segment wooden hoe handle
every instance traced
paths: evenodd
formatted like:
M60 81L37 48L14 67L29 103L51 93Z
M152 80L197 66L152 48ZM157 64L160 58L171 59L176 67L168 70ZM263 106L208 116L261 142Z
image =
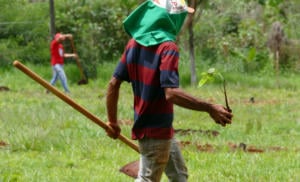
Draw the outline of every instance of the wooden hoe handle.
M81 76L84 80L87 80L85 75L83 71L82 65L80 64L79 57L78 57L74 42L73 38L71 39L70 40L71 44L72 52L77 55L75 59L76 61L76 63L79 69Z
M89 119L98 125L105 130L113 130L112 128L102 121L97 117L71 99L71 98L50 84L28 68L24 65L18 61L16 59L13 64L14 66L23 72L28 76L50 91L62 100L81 113ZM139 147L135 144L132 141L121 134L120 134L118 138L119 139L134 150L139 153Z

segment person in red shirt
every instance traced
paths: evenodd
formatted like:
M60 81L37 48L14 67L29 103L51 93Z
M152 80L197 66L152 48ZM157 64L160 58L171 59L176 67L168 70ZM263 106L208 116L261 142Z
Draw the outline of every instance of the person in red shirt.
M64 64L64 58L75 57L78 55L74 54L65 54L64 52L64 48L62 43L66 38L71 39L73 38L72 34L65 34L57 33L54 38L51 42L50 46L51 56L51 64L53 72L52 78L50 82L51 85L55 85L57 79L60 79L62 85L64 89L65 93L70 93L67 82L67 78L65 72L63 68Z

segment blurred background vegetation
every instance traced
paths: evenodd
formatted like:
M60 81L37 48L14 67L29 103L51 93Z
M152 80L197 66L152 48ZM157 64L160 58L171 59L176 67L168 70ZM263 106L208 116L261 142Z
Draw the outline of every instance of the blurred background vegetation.
M277 61L281 72L299 72L300 66L300 26L299 22L300 14L300 0L216 0L212 1L206 0L189 0L188 3L196 8L196 12L192 18L192 28L184 27L179 37L178 42L181 49L181 63L186 69L182 73L184 79L189 82L191 72L189 70L194 68L198 74L210 67L215 67L225 72L233 71L258 74L273 73ZM56 32L71 33L73 34L77 51L89 78L97 78L97 66L109 62L116 62L119 58L129 37L125 33L122 26L122 22L125 18L142 0L119 0L115 1L107 0L54 0L55 10L55 26ZM50 27L50 21L49 0L0 0L1 7L0 18L0 67L10 70L12 61L16 59L28 63L44 65L49 65L50 60L49 45L51 40ZM193 49L195 63L191 65L191 44ZM71 47L66 43L66 53Z

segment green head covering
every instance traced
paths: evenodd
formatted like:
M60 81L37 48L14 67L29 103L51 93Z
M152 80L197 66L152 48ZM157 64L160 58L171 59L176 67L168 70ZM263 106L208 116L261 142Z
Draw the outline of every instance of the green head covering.
M124 20L123 24L126 32L141 45L148 46L156 45L166 41L175 41L176 37L180 30L183 24L187 14L190 9L185 5L185 0L148 0L142 4L137 8Z

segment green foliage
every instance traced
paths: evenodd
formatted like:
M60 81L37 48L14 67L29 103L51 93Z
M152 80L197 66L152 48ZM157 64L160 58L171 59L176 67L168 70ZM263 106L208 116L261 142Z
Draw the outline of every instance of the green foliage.
M277 21L284 22L285 30L291 39L300 39L300 37L294 29L299 25L295 22L300 12L291 7L299 6L299 2L290 0L288 1L256 1L252 0L246 1L228 1L221 0L217 1L211 1L204 9L199 20L195 25L195 40L196 52L200 54L197 65L201 65L200 70L204 70L208 67L215 67L222 70L229 71L238 70L243 72L256 73L263 71L273 72L273 68L268 65L273 63L273 59L270 55L270 52L266 45L269 31L273 22ZM290 57L286 57L286 63L293 63L296 58ZM297 71L298 68L294 67L289 67L290 71ZM288 55L297 55L297 54L289 52Z
M60 3L56 2L57 6L57 12L56 16L57 24L57 31L64 32L69 32L79 39L78 42L80 42L79 46L79 52L86 52L82 54L100 61L104 59L110 58L113 56L119 56L121 50L126 42L126 36L122 29L122 21L125 16L120 8L113 8L108 4L98 3L79 5L79 2L75 3L72 1L66 1L66 3ZM86 49L83 51L80 49ZM89 49L93 49L89 51Z
M232 0L207 1L204 7L198 7L203 10L199 17L196 10L194 29L194 41L196 56L196 70L202 71L212 66L219 70L226 71L236 70L257 73L263 71L273 72L272 67L268 65L273 62L266 44L270 28L273 22L278 21L282 22L287 38L296 43L300 38L300 26L298 22L299 12L299 1L293 0L250 0L244 1ZM118 60L129 37L125 33L122 26L122 22L129 13L143 0L137 1L133 0L111 1L107 0L99 1L86 0L82 1L76 0L55 0L56 31L73 34L76 48L85 71L89 78L96 78L99 74L95 68L99 64ZM0 67L10 67L12 60L17 59L36 64L49 64L49 45L50 41L49 24L49 1L39 1L35 3L25 0L14 0L10 1L0 0L2 4L0 18ZM291 65L286 69L295 72L298 68L297 64L299 50L297 46L292 46L286 49L285 63ZM185 30L180 38L181 55L187 52L186 41L189 36ZM184 83L190 83L189 69L182 74ZM65 43L67 51L71 45ZM187 61L190 56L184 56Z
M117 4L111 1L100 1L96 2L92 1L79 1L68 0L64 1L56 1L56 28L58 32L65 32L72 33L75 39L75 43L86 73L89 78L97 78L97 73L96 66L108 60L114 59L120 56L128 39L128 37L123 30L122 22L135 4L137 3L131 0L123 1Z
M80 58L89 77L96 77L98 73L94 70L96 65L120 56L128 39L122 27L122 21L136 4L134 0L121 1L117 4L111 1L100 1L96 2L92 1L55 0L56 27L57 32L72 33L75 39L75 43ZM5 1L1 11L0 38L0 50L1 66L6 66L10 65L13 59L17 59L26 61L37 64L49 64L49 46L50 42L49 31L49 2L31 3L24 0L15 0L13 1ZM71 47L66 42L66 48Z
M277 6L283 2L283 0L268 0L267 3L268 1L268 5L275 7L279 7Z
M47 41L49 33L48 32L48 22L46 21L47 15L45 12L48 4L42 3L29 3L26 1L15 0L13 1L6 1L2 3L1 13L0 32L0 55L1 61L0 66L6 66L10 65L13 59L27 60L33 63L43 63L49 60L49 48ZM46 46L47 50L44 48Z
M237 34L239 33L238 30L238 29L241 19L240 15L236 13L231 13L233 14L228 15L227 19L225 21L223 29L223 33L226 34L224 35L233 33Z

